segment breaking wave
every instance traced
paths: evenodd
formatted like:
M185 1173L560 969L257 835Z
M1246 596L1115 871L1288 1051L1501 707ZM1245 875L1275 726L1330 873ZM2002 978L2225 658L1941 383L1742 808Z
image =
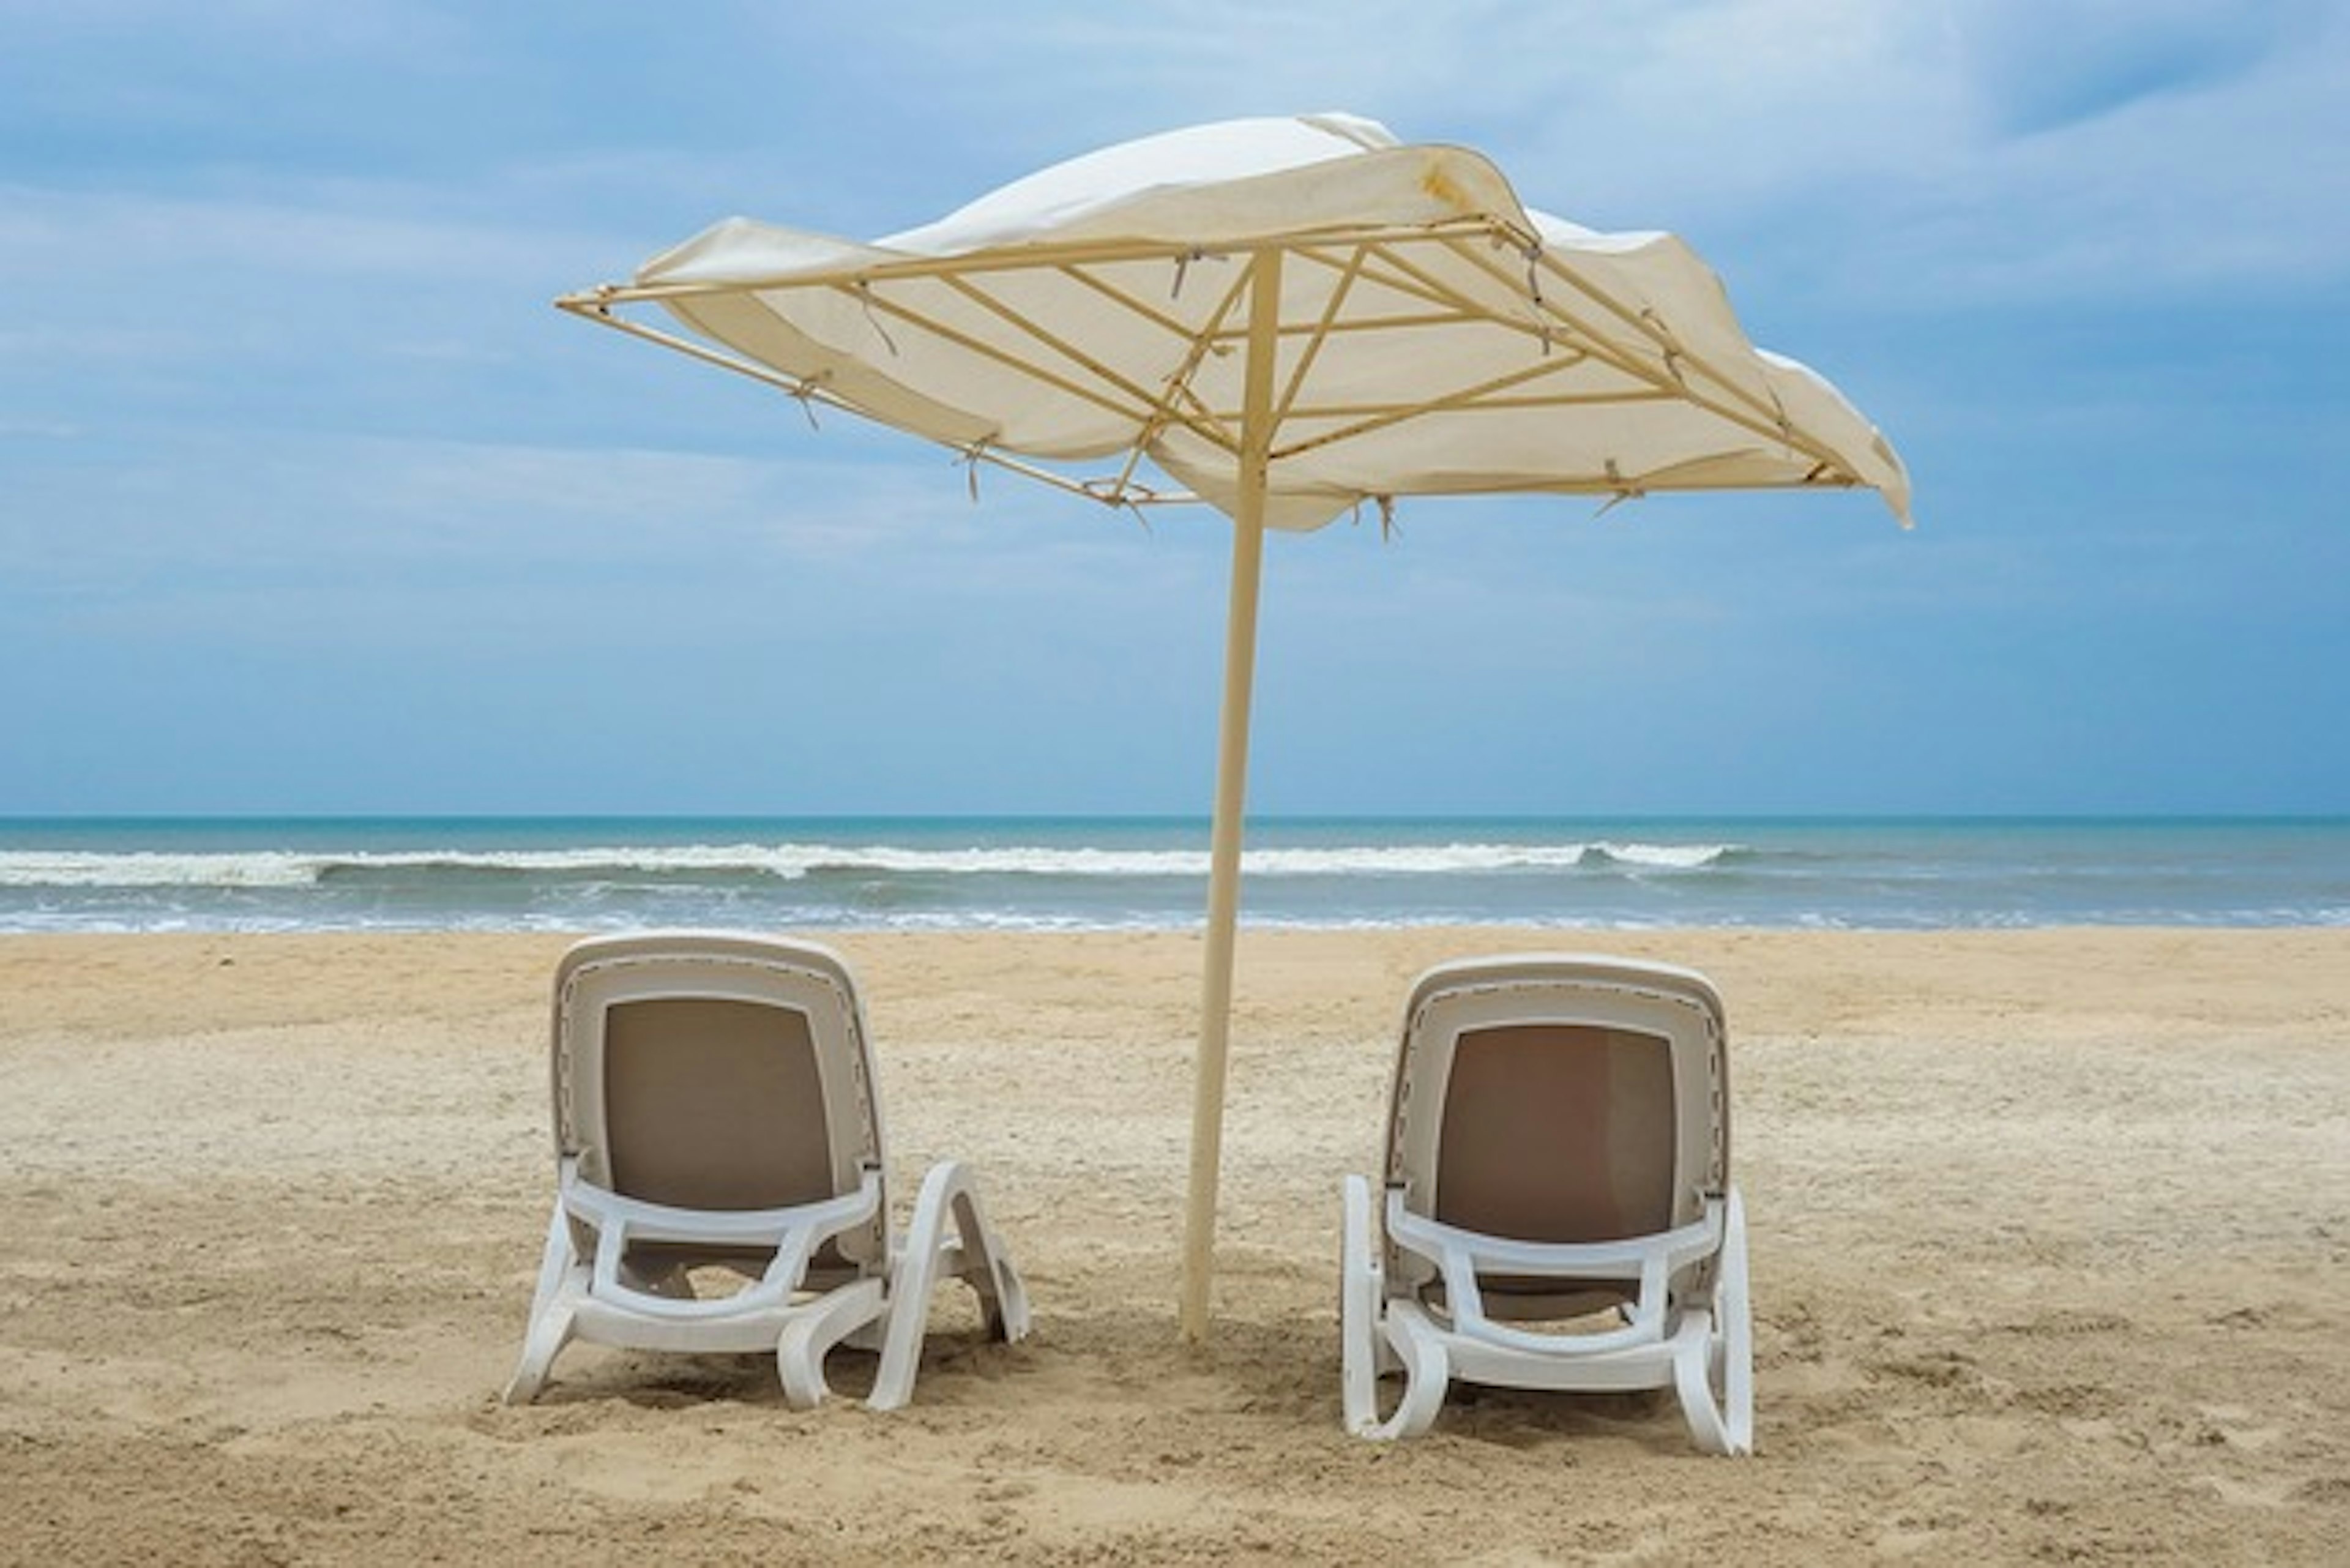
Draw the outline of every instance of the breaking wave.
M411 883L433 879L573 882L620 879L660 882L771 878L787 881L834 877L1128 878L1194 878L1207 876L1206 850L1004 846L956 848L789 843L770 846L732 845L369 852L229 851L207 852L0 851L0 888L286 889L334 884ZM1405 877L1607 869L1694 872L1731 862L1743 852L1735 845L1597 842L1552 845L1496 843L1255 848L1243 851L1243 874L1258 877Z

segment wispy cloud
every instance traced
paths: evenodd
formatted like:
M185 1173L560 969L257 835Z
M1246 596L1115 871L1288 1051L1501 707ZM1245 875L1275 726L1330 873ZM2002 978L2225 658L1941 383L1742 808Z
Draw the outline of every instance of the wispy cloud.
M346 184L327 189L294 184L265 194L189 195L29 187L0 185L0 247L5 247L5 275L30 286L143 277L156 293L226 270L263 286L273 279L326 276L436 287L450 278L543 277L576 268L584 236L513 222L417 210L410 191Z
M2287 50L2322 39L2330 8L2323 0L2243 0L2220 7L2201 0L2069 0L2057 14L2043 0L1976 0L1951 12L1972 97L2001 133L2038 134L2095 120L2162 98L2227 91L2231 84L2264 76L2271 62Z

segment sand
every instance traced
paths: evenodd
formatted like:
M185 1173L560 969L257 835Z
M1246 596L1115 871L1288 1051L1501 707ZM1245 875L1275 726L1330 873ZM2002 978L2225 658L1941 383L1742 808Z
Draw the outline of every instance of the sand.
M1339 1431L1334 1297L1338 1176L1373 1159L1397 1011L1409 976L1439 957L1532 945L1523 933L1447 931L1243 938L1213 1344L1182 1348L1172 1321L1198 943L1182 936L847 936L878 1039L901 1205L931 1158L972 1161L1031 1282L1036 1333L1015 1348L984 1344L963 1292L944 1293L911 1408L884 1417L859 1406L871 1359L837 1355L834 1401L806 1415L784 1407L766 1360L570 1350L537 1407L504 1407L550 1197L543 999L558 938L442 936L0 938L0 1153L7 1205L0 1262L0 1559L31 1562L1356 1562L1401 1555L1462 1563L1968 1561L2341 1563L2350 1523L2350 932L1678 933L1585 942L1707 970L1731 1006L1739 1167L1754 1232L1759 1453L1741 1462L1696 1456L1669 1396L1458 1396L1430 1438L1382 1448Z

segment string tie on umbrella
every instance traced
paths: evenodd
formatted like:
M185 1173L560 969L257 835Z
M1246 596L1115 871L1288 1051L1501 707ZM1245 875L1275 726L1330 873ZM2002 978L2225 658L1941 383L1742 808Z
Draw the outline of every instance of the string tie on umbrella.
M1686 388L1687 382L1680 367L1685 356L1669 327L1652 306L1641 309L1639 318L1648 327L1661 348L1664 369L1676 384Z
M793 385L785 389L787 395L799 404L813 431L821 432L821 427L816 413L816 402L823 394L822 384L825 378L821 375L802 379Z
M976 504L980 499L978 474L981 462L987 460L987 442L983 440L970 444L962 449L961 459L966 470L967 491L971 501Z
M1541 241L1537 238L1523 247L1528 296L1534 308L1544 358L1549 357L1554 346L1551 319L1548 316L1539 277L1539 267L1544 252Z
M1604 516L1624 502L1644 498L1647 493L1643 487L1625 478L1617 461L1611 458L1605 461L1604 472L1614 492L1594 515Z
M899 349L881 321L874 307L869 283L860 279L855 286L867 319L893 358L899 357Z
M1375 505L1378 512L1383 543L1391 543L1401 535L1396 522L1396 503L1393 494L1359 495L1353 504L1349 515L1350 525L1359 527L1363 505L1367 501Z
M1076 489L1083 496L1128 514L1147 534L1152 531L1143 503L1158 499L1149 487L1131 483L1122 477L1098 477L1078 481Z

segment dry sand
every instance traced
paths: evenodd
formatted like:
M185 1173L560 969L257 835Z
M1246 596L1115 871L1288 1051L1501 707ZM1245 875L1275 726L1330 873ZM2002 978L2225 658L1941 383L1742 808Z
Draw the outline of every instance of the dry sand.
M1243 940L1214 1344L1180 1348L1172 1316L1198 944L1180 936L842 938L865 983L889 1097L900 1204L931 1158L972 1160L1031 1281L1036 1334L1017 1348L983 1344L962 1292L945 1293L911 1408L879 1417L847 1397L804 1415L783 1407L765 1360L569 1350L541 1405L504 1408L553 1180L546 1129L544 989L560 941L531 937L0 938L0 1139L7 1206L0 1269L0 1558L28 1562L1364 1561L1403 1554L1451 1562L2168 1561L2321 1563L2350 1555L2350 931L2130 931L1887 935L1693 932L1599 942L1706 969L1731 1005L1740 1177L1754 1227L1760 1453L1742 1462L1695 1456L1669 1397L1458 1397L1427 1439L1379 1448L1338 1430L1334 1299L1338 1176L1371 1161L1398 1010L1409 975L1439 957L1534 944L1517 933L1259 934ZM871 1360L842 1352L835 1389L861 1392Z

